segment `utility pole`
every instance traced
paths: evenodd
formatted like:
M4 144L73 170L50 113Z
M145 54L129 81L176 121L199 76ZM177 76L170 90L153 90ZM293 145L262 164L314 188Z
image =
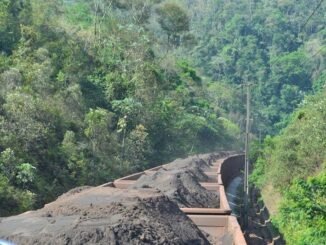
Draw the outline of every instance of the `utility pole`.
M245 147L245 161L244 182L244 227L247 228L248 224L248 220L249 200L249 152L249 148L250 128L250 86L253 84L247 83L245 84L246 88L247 99L246 104L246 126Z

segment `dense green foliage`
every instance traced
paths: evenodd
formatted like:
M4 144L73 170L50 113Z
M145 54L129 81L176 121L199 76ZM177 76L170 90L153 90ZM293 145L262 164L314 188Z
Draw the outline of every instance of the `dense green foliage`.
M325 243L326 231L326 171L324 170L323 172L315 177L308 178L308 180L296 180L285 193L285 196L280 208L280 212L276 219L277 224L283 232L288 244L309 245L317 245Z
M237 125L228 120L222 105L214 105L216 97L225 97L221 92L211 87L199 77L190 62L180 57L176 59L172 53L190 26L187 12L180 5L156 1L69 1L7 0L0 3L0 187L0 215L6 215L42 205L67 190L78 185L96 185L123 175L180 157L198 152L213 151L219 148L231 148L240 134ZM155 38L148 25L155 25L162 38Z
M255 175L256 182L261 183L269 181L274 182L276 187L286 187L296 177L305 177L313 174L321 170L323 162L326 161L326 126L325 122L326 118L326 92L324 91L316 95L305 99L302 106L292 115L290 123L282 132L279 136L272 138L266 138L264 146L264 161L258 160L261 164L257 165L257 172L259 167L261 173Z
M275 220L280 229L284 234L286 239L289 244L323 244L326 233L326 177L325 179L326 170L326 89L313 96L306 98L300 108L295 111L288 126L282 132L279 136L272 138L266 138L263 149L260 153L255 156L258 157L255 165L255 169L251 177L254 183L263 189L267 185L272 183L273 187L281 193L283 197L277 214Z
M240 0L235 1L217 0L202 1L198 0L183 0L191 12L192 20L191 31L198 41L190 55L207 76L219 81L234 85L242 84L248 82L252 84L253 106L254 115L253 128L254 133L265 135L270 134L274 135L287 124L288 117L304 97L305 94L309 94L313 87L319 89L325 80L325 63L326 7L323 3L304 27L307 18L320 1L316 0L310 1L301 0L297 1L285 0L272 1L268 0L252 0L248 1Z

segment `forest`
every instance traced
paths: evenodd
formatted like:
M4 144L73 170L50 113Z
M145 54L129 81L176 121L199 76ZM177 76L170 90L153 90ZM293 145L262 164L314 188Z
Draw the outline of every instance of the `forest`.
M6 216L41 207L73 187L84 185L98 185L124 175L193 154L223 150L243 150L245 119L245 84L251 83L252 100L252 114L251 127L253 171L250 182L262 190L264 200L273 210L273 222L280 230L288 244L323 244L326 233L326 73L325 65L326 5L322 0L283 0L136 0L0 0L0 216ZM278 198L267 199L272 195Z

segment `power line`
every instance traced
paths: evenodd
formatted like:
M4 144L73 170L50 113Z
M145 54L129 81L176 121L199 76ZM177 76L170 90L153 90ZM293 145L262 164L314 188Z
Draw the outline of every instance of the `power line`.
M305 27L312 17L316 12L323 2L325 0L321 0L318 4L314 10L308 18L304 24L302 28L303 30Z
M304 61L302 65L304 66L311 62L312 60L311 59L315 57L326 48L326 46L323 46L318 50L310 57L309 56L309 60L306 60L305 63Z
M311 58L313 58L319 54L326 46L322 46L317 52L313 54Z

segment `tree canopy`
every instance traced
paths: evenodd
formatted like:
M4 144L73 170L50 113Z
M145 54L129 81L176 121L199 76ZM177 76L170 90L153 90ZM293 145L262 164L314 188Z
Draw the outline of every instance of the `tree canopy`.
M221 118L224 114L223 110L211 102L207 84L202 81L190 59L177 58L173 53L176 46L165 56L161 56L160 49L165 44L155 37L151 25L158 29L162 36L169 34L176 41L185 32L189 30L190 22L187 12L181 5L156 1L69 1L7 0L0 3L0 142L0 184L1 216L39 207L76 185L95 185L115 179L119 176L144 169L186 155L232 147L239 135L230 132L230 125L237 130L237 125Z

